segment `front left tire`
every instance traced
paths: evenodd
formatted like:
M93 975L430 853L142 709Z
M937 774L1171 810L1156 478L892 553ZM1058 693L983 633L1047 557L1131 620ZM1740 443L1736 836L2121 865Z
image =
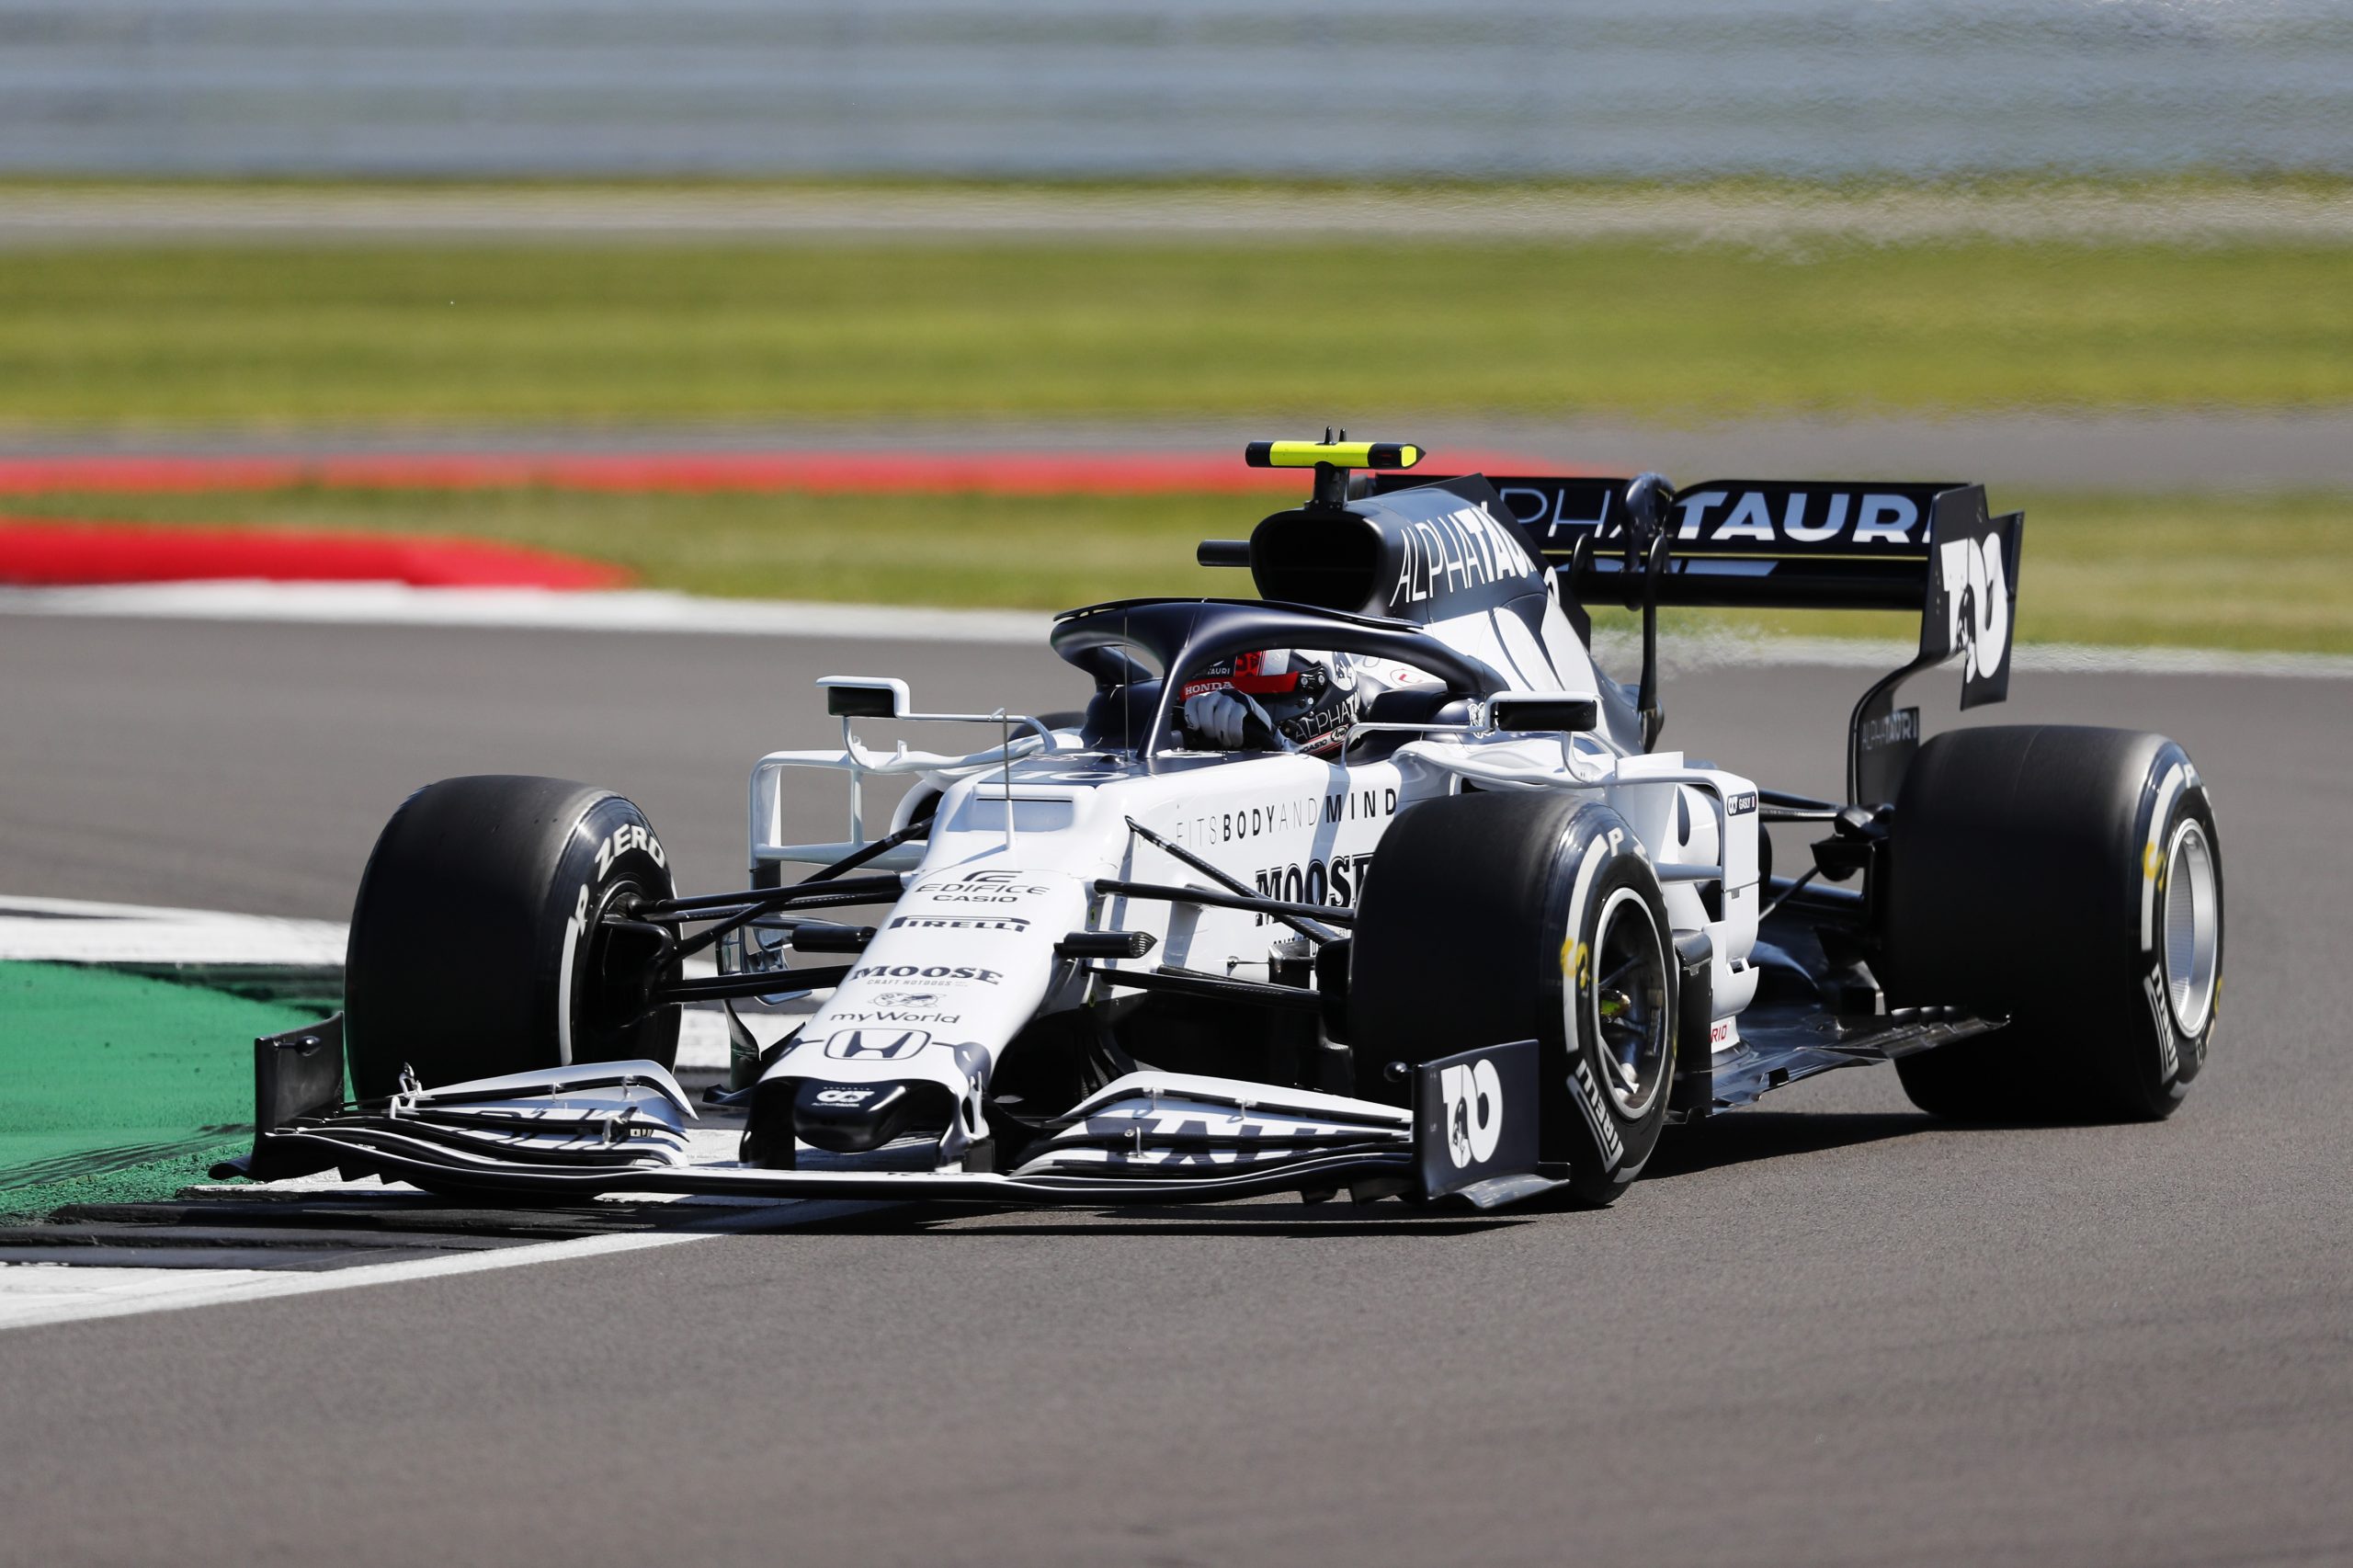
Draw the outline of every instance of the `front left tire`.
M1660 884L1630 826L1607 806L1555 791L1467 794L1419 802L1401 812L1377 848L1351 939L1346 1015L1360 1096L1395 1101L1403 1091L1386 1076L1389 1062L1418 1064L1474 1047L1534 1039L1540 1047L1540 1159L1547 1174L1564 1176L1579 1201L1597 1206L1613 1202L1645 1166L1665 1122L1676 1064L1678 994L1676 947Z

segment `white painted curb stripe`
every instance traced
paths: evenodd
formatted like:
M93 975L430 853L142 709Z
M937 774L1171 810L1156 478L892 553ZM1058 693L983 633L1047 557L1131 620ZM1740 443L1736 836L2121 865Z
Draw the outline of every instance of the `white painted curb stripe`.
M1052 622L1045 612L707 598L659 590L568 593L529 589L422 588L395 584L304 584L209 582L55 588L0 588L0 614L395 626L448 626L651 633L752 635L907 642L1042 645ZM2013 667L2029 672L2251 676L2353 679L2353 655L2040 643L2018 646ZM1679 631L1663 640L1669 673L1732 665L1892 669L1913 657L1914 646L1884 640L1757 637ZM1603 638L1603 656L1626 665L1631 640Z
M338 923L0 894L0 960L24 961L278 965L338 967L344 962L347 927Z

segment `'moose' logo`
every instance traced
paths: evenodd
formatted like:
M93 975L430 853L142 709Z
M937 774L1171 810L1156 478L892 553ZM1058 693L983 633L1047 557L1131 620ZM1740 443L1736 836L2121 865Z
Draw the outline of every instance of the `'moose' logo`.
M999 983L1004 977L1001 971L971 965L948 965L876 964L857 966L845 979L844 983L864 980L892 978L904 980L915 979L948 982L976 982L992 985Z
M931 1042L928 1032L921 1030L848 1029L834 1032L825 1041L824 1053L827 1057L845 1060L897 1060L918 1053Z
M1254 875L1259 897L1281 902L1352 906L1358 902L1373 856L1370 853L1334 856L1327 861L1322 858L1260 869ZM1264 925L1268 917L1260 914L1254 923Z

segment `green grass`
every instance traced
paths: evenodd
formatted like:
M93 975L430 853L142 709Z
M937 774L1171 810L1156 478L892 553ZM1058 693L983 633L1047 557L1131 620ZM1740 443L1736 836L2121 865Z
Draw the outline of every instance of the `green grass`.
M432 422L914 417L1246 416L1268 428L1422 414L1736 415L1761 412L2299 405L2353 403L2353 297L2346 249L2326 244L2082 245L1992 243L1821 247L1802 254L1659 243L1510 244L1482 242L1326 245L1207 244L189 246L0 253L0 426L212 423L252 426Z
M1058 609L1127 595L1242 592L1240 576L1192 564L1199 539L1243 535L1270 506L1247 496L1176 494L1122 499L1079 497L604 494L529 491L397 493L293 491L188 496L54 495L9 504L11 511L72 517L438 532L510 540L620 562L651 585L722 596ZM2146 495L1997 491L1995 504L2029 512L2018 628L2026 640L2353 653L2353 496L2331 494ZM1787 615L1745 618L1736 624L1815 634L1912 635L1894 617Z
M163 1198L203 1176L210 1161L250 1145L250 1136L232 1130L249 1125L254 1113L251 1039L290 1028L315 1017L298 1008L255 1002L197 987L78 966L0 962L0 1217L42 1212L70 1202L137 1201Z

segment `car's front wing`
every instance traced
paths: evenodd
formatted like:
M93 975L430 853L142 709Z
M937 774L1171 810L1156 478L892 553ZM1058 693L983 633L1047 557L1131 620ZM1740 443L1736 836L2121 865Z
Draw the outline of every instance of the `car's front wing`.
M1557 1186L1536 1172L1537 1049L1529 1041L1478 1048L1415 1069L1407 1108L1243 1081L1139 1072L1105 1087L1049 1125L1009 1172L926 1168L935 1145L912 1142L856 1156L801 1149L796 1169L774 1169L740 1162L734 1131L697 1126L697 1114L668 1072L650 1062L603 1063L405 1093L388 1102L340 1106L340 1074L323 1028L257 1041L257 1129L253 1154L222 1171L268 1180L330 1169L489 1199L534 1199L620 1192L1021 1204L1216 1201L1289 1190L1370 1189L1434 1198L1457 1195L1483 1209Z

